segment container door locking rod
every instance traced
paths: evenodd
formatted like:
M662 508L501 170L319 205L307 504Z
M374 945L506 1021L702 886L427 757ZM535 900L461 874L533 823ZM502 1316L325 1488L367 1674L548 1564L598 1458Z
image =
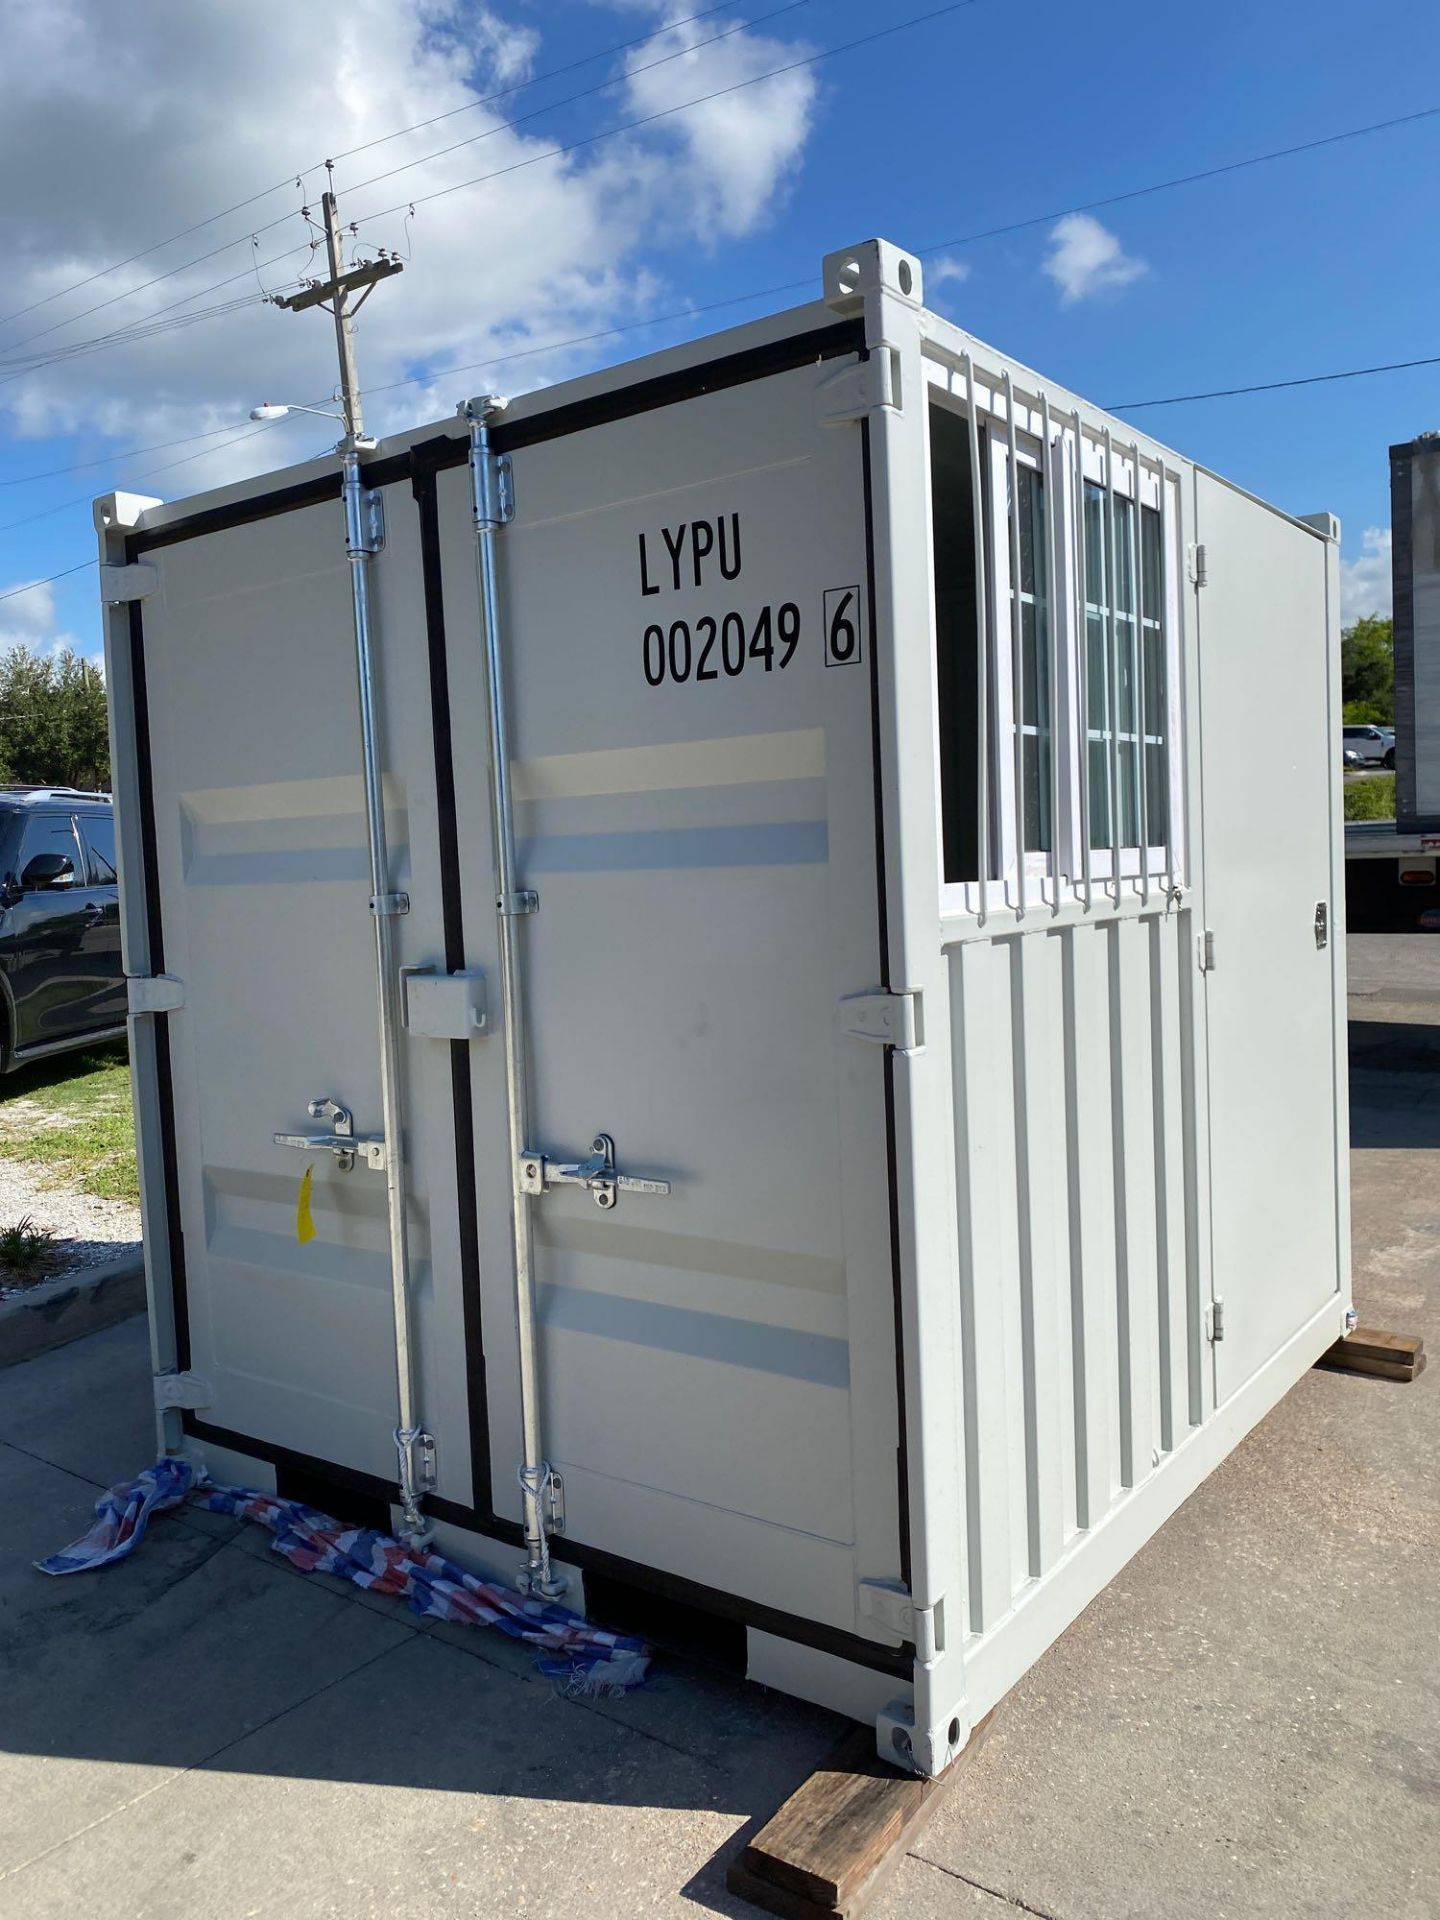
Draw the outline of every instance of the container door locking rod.
M489 740L489 771L509 1150L516 1169L528 1153L529 1113L520 932L525 919L539 908L535 893L519 886L510 776L511 761L497 577L496 535L515 512L509 459L493 454L489 425L508 403L501 397L486 394L461 404L456 411L469 424L473 522L475 530L477 575L482 615ZM546 1531L555 1478L543 1450L530 1198L522 1191L519 1173L512 1183L511 1210L523 1460L516 1473L523 1495L523 1525L527 1564L518 1579L523 1590L554 1599L566 1590L566 1578L551 1569Z
M437 1485L434 1440L419 1421L410 1318L410 1281L400 1045L403 1026L397 968L396 920L408 911L409 899L392 886L384 806L378 696L371 628L369 569L384 544L383 494L365 487L360 455L376 443L365 436L354 354L353 314L379 281L400 271L403 263L385 258L344 270L341 228L333 185L333 163L326 162L329 182L322 201L330 279L308 284L299 294L274 299L279 307L298 312L331 302L340 372L336 399L342 402L345 434L339 445L346 553L350 566L366 820L379 1013L380 1074L383 1132L380 1142L355 1139L333 1102L313 1102L311 1116L335 1118L334 1137L275 1136L277 1145L328 1148L346 1171L358 1150L385 1175L397 1391L396 1447L403 1537L418 1546L433 1534L419 1501ZM265 406L254 411L255 419L318 409ZM362 299L352 309L349 296L359 290Z

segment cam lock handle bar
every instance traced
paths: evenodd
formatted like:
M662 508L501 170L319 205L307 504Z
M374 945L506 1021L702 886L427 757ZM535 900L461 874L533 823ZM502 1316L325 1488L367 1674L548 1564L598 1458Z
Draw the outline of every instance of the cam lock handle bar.
M332 1122L332 1132L310 1134L275 1133L273 1137L275 1145L310 1152L330 1151L335 1157L339 1171L350 1171L359 1154L371 1170L384 1172L386 1165L386 1146L382 1135L356 1135L351 1111L329 1096L309 1101L308 1111L312 1119Z
M670 1181L624 1174L616 1170L614 1141L607 1133L594 1136L590 1158L576 1162L558 1162L539 1152L523 1152L517 1163L518 1185L522 1194L538 1196L555 1186L572 1185L588 1188L601 1210L614 1209L621 1191L667 1197L672 1190Z

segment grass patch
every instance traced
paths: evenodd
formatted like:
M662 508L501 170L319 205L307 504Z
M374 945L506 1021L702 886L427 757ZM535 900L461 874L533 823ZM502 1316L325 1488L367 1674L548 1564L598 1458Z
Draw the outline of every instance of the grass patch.
M64 1056L62 1060L24 1069L0 1083L0 1156L44 1169L46 1185L73 1187L98 1197L139 1201L128 1060L122 1055L98 1052Z
M17 1289L37 1284L55 1264L58 1251L56 1236L52 1229L36 1227L32 1217L27 1214L17 1223L0 1231L0 1283Z
M1346 778L1344 785L1344 817L1345 821L1388 820L1395 818L1396 775L1392 772Z

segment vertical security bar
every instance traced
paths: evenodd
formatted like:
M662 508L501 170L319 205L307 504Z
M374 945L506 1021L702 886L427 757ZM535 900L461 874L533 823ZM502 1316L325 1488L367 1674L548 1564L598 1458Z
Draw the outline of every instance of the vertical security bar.
M1146 792L1147 731L1145 702L1143 548L1141 533L1142 499L1140 450L1137 442L1131 445L1133 491L1130 538L1134 639L1132 687L1136 710L1138 823L1138 838L1142 905L1148 905L1150 890L1149 831Z
M1106 586L1105 601L1109 686L1108 755L1110 782L1109 805L1111 835L1111 893L1117 909L1121 898L1121 839L1122 831L1119 762L1119 684L1117 614L1118 591L1114 523L1114 453L1111 430L1107 428L1104 435L1104 529Z
M1019 477L1014 392L1008 369L1001 374L1006 410L1008 453L1007 513L1010 562L1010 589L1013 812L1014 820L1016 871L1015 917L1022 920L1026 910L1026 871L1023 708L1024 696L1023 633L1020 581Z
M1062 463L1054 458L1051 417L1047 393L1041 394L1046 542L1045 549L1047 575L1045 596L1048 694L1050 845L1049 858L1052 916L1060 911L1059 846L1060 744L1058 718L1059 677L1058 596L1062 574L1058 533L1063 485ZM1059 485L1053 484L1058 473Z
M1084 429L1078 408L1074 414L1074 456L1078 610L1077 631L1078 718L1080 745L1079 805L1081 870L1084 910L1088 915L1093 903L1091 856L1089 694L1088 538L1084 466Z
M1162 677L1159 691L1161 730L1167 748L1162 760L1165 776L1162 816L1164 825L1165 872L1167 898L1173 899L1177 888L1173 844L1171 758L1176 746L1170 735L1171 634L1168 617L1168 549L1171 536L1169 513L1168 472L1162 461L1159 467L1159 559L1157 570L1157 614L1160 624L1160 668Z
M420 1508L420 1497L430 1488L433 1442L419 1423L410 1321L410 1285L400 1037L402 1027L394 920L408 908L406 897L392 890L386 827L369 594L369 571L378 543L367 519L367 504L358 450L348 436L341 453L345 540L351 575L361 744L379 1011L380 1081L386 1159L385 1174L397 1386L398 1423L395 1433L404 1534L413 1543L423 1542L432 1530Z
M490 778L510 1165L511 1208L523 1461L517 1475L523 1494L524 1532L528 1563L520 1582L528 1591L552 1599L565 1590L566 1580L551 1573L544 1507L553 1473L543 1452L533 1260L532 1200L519 1189L519 1161L529 1150L529 1104L525 1046L524 977L516 920L535 910L535 896L518 888L510 767L510 746L498 599L495 538L506 517L499 493L500 481L490 442L490 421L507 403L496 396L481 396L459 409L470 425L473 506L479 584L483 615L490 758Z
M989 762L990 756L987 654L989 643L985 556L985 523L973 357L967 353L965 360L969 447L970 455L976 603L977 739L977 820L978 924L983 926L987 919L987 886L989 862Z

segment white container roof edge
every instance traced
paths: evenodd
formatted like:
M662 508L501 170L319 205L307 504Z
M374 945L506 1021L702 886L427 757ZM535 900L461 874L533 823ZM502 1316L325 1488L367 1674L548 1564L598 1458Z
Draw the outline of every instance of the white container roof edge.
M836 308L823 298L521 393L511 398L505 418L509 425L652 378L698 366L734 351L822 329L834 323ZM922 339L954 354L967 354L1005 370L1033 396L1045 391L1053 404L1073 413L1077 409L1100 432L1107 426L1128 444L1136 441L1147 455L1201 471L1319 538L1326 537L1307 520L1244 487L1142 430L1122 415L1110 414L1072 389L997 348L923 304L923 269L917 257L909 255L917 280ZM147 502L127 531L154 531L197 512L233 505L271 493L280 485L298 485L334 472L333 455L327 454L171 500L132 495ZM364 455L364 466L407 453L413 447L443 434L464 442L468 429L454 414L389 433ZM454 375L457 405L492 371L501 392L505 386L504 358L474 367L469 388L462 369ZM452 378L443 369L429 379L436 386ZM895 255L903 250L874 242Z

